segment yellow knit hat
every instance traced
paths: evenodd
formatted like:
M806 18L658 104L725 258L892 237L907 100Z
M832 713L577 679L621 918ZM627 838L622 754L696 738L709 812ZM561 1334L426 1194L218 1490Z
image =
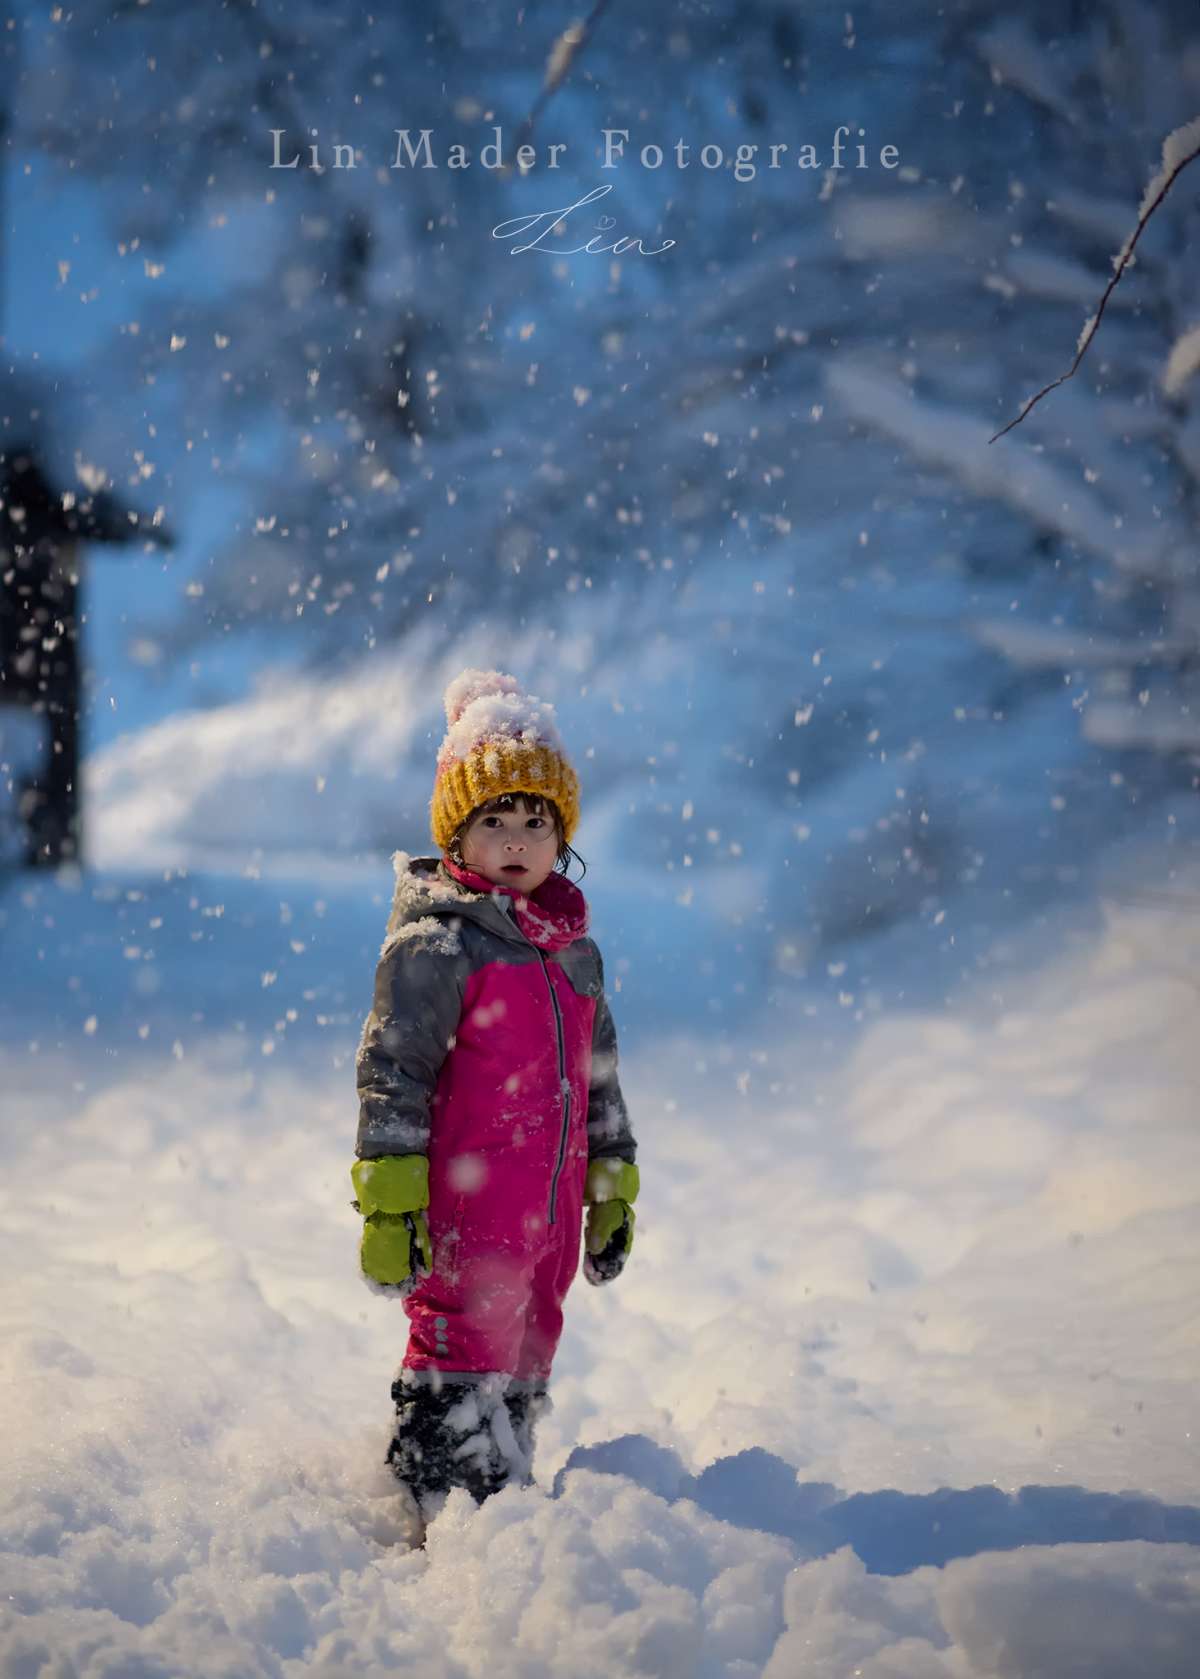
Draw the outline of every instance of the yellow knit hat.
M432 837L440 850L446 851L457 828L481 804L503 793L531 792L554 800L562 818L563 837L569 843L579 819L579 783L560 738L552 705L522 691L516 679L502 672L465 669L447 685L444 698L448 729L439 750L430 812Z

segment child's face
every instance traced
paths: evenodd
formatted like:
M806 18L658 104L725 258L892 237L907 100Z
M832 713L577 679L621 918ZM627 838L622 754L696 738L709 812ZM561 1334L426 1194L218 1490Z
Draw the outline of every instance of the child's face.
M464 835L461 847L464 865L495 883L518 887L526 895L532 894L552 872L557 856L556 829L552 816L546 811L536 814L526 810L519 801L515 809L479 813L473 818Z

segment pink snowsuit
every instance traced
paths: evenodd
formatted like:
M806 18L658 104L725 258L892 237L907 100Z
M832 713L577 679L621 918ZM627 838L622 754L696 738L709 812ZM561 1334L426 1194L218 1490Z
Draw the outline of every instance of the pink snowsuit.
M589 910L578 886L553 873L531 897L439 860L395 853L396 892L357 1060L360 1158L417 1153L428 1154L433 1271L403 1301L411 1328L402 1368L468 1375L506 1373L510 1388L545 1386L562 1329L562 1305L579 1265L584 1181L589 1160L603 1156L634 1160L636 1147L617 1076L617 1046L598 947L586 934Z

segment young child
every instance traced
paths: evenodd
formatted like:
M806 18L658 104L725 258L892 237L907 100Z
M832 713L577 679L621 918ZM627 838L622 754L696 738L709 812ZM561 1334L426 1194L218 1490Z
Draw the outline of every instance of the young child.
M364 1223L359 1261L367 1283L401 1298L410 1324L408 1347L391 1390L398 1417L387 1460L407 1493L415 1543L453 1485L465 1486L479 1502L514 1476L530 1486L535 1422L550 1407L547 1384L562 1325L562 1304L579 1267L581 1231L587 1206L584 1275L595 1285L618 1277L630 1252L639 1180L635 1141L618 1079L617 1041L585 898L564 875L578 818L578 781L558 734L553 710L504 673L465 669L444 693L448 729L437 758L430 824L441 858L395 854L395 894L356 1063L360 1110L353 1181Z

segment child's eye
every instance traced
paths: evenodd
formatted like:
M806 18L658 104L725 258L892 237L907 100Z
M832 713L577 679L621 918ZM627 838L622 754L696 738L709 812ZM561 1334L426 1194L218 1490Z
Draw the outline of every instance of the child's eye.
M502 830L504 826L502 818L495 814L490 814L481 818L481 826L493 831L498 828ZM549 825L546 818L539 816L531 816L526 819L527 828L531 827L539 832L548 829Z

